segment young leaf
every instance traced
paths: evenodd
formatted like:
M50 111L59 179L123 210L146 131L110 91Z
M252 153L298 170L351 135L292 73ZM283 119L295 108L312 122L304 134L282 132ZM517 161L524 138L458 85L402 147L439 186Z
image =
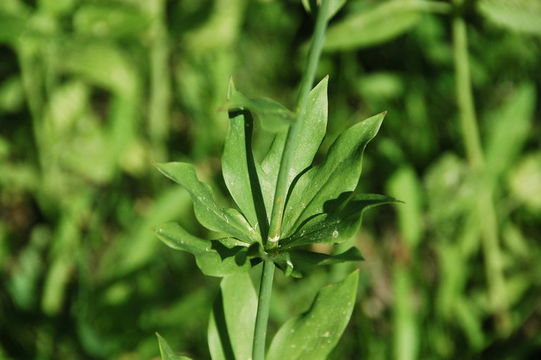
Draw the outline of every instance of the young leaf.
M338 22L330 27L326 36L325 49L330 51L339 50L345 50L366 47L376 45L393 39L407 32L419 22L422 11L448 12L450 8L449 4L439 2L414 0L410 1L403 1L395 0L381 3L373 8L366 11L359 12L351 15Z
M358 280L358 272L357 270L338 283L329 285L321 289L310 308L307 312L287 321L280 329L272 341L267 358L267 360L300 360L304 359L317 360L324 360L336 345L349 321L355 302Z
M198 179L193 164L177 162L171 162L156 164L157 169L167 177L186 188L190 194L194 203L194 208L195 214L199 222L210 230L226 233L234 237L247 243L260 241L255 230L247 222L243 216L233 209L223 209L217 206L213 199L212 192L209 186Z
M538 0L480 0L478 4L480 12L489 20L496 24L511 30L534 35L541 35L541 2Z
M161 359L164 360L191 360L191 358L184 356L175 354L167 342L162 336L157 333L156 334L156 335L158 339L160 351Z
M251 141L253 126L253 122L249 113L245 113L230 114L230 129L225 144L222 159L222 170L225 183L231 195L250 224L252 228L266 230L267 216L257 172L256 165L252 151Z
M211 314L208 331L208 341L212 360L221 360L250 359L252 354L252 342L254 331L257 306L257 295L250 276L246 273L228 276L223 279L220 286L221 290L215 303Z
M247 255L248 247L244 246L238 246L234 240L229 239L212 241L198 238L190 234L186 231L177 223L166 223L158 227L155 231L159 239L171 248L191 253L195 256L197 264L201 271L208 276L215 276L220 277L229 275L234 273L247 271L252 267Z
M301 176L295 185L288 201L285 215L283 236L288 235L298 228L303 221L314 215L324 212L323 206L326 201L338 198L342 193L354 190L358 183L362 168L362 156L365 148L369 141L375 137L386 113L381 113L351 127L339 136L330 149L327 157L323 163L311 169Z
M383 195L373 194L361 194L356 196L341 207L338 211L332 210L327 210L330 212L319 214L310 219L296 232L291 237L284 239L280 249L288 249L315 243L339 243L347 240L353 236L358 231L361 221L362 213L367 209L376 206L398 202L397 200Z
M235 89L233 82L231 80L228 91L228 101L227 105L229 110L248 110L253 113L256 119L259 120L262 128L270 132L278 132L286 130L295 120L295 114L279 103L269 98L250 98Z

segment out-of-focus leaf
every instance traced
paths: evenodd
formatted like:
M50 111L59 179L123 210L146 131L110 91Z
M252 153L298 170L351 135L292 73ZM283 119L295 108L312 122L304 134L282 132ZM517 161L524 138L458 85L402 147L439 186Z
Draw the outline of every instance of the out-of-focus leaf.
M511 30L536 35L541 35L541 2L537 0L480 0L478 4L480 12L489 20L495 24Z
M498 108L491 112L487 122L490 124L488 130L489 137L488 138L486 155L488 167L495 176L499 176L503 172L509 169L513 164L518 156L530 134L531 122L534 115L536 96L535 88L530 84L524 84L517 88L510 98Z
M537 152L529 154L522 159L512 171L509 179L509 183L511 190L511 194L517 199L523 203L531 210L539 214L541 211L541 152Z
M197 177L194 166L192 164L177 162L156 164L157 169L167 177L186 188L190 194L194 203L194 208L196 216L201 224L213 231L223 232L248 243L260 241L257 232L253 229L242 215L233 209L222 209L215 203L210 186L200 181Z
M347 0L330 0L329 9L328 19L332 18L345 4ZM307 12L313 12L313 10L311 6L311 0L302 0L302 3ZM317 5L320 6L321 2L321 0L317 0Z
M252 353L252 345L254 332L257 307L257 294L250 277L247 273L240 273L223 278L220 286L221 290L215 302L210 318L208 330L208 341L212 360L247 359L251 359Z
M222 244L217 240L212 241L198 238L190 234L186 231L177 223L166 223L156 228L155 231L159 239L171 248L191 253L195 256L197 264L203 273L209 276L215 276L219 277L229 275L238 272L248 271L251 267L247 254L248 247L237 246L230 249Z
M7 79L0 84L0 112L12 112L20 109L24 101L24 91L22 83L21 78L17 76L12 77Z
M301 176L294 186L287 204L282 236L288 235L299 227L301 223L310 217L324 212L323 204L330 199L336 199L343 193L355 190L358 183L362 168L362 156L365 148L369 141L375 137L386 113L381 113L354 125L340 135L331 147L325 161L321 164L309 170Z
M235 89L234 83L231 80L228 91L228 98L227 105L230 110L248 110L254 114L255 118L259 120L262 128L270 132L279 132L285 130L294 122L296 118L295 114L279 103L269 98L250 98Z
M300 278L309 274L313 271L315 267L320 266L338 264L346 262L354 262L363 260L362 255L356 247L352 247L347 250L339 254L331 255L302 250L291 250L287 252L280 253L276 256L271 256L272 259L281 270L288 276Z
M345 50L366 47L376 45L393 39L405 33L418 23L423 12L448 12L450 8L449 4L433 1L405 0L407 1L394 0L382 3L366 11L352 14L330 26L326 36L325 49L330 51L337 50Z
M67 70L81 76L87 80L93 82L98 86L102 86L120 95L131 98L138 92L139 82L135 66L133 63L119 47L107 42L89 42L80 40L68 42L63 50L62 62Z
M175 354L167 342L162 336L157 333L156 334L158 339L160 351L161 359L164 360L191 360L191 358L184 356Z
M267 223L267 216L260 187L256 166L252 150L252 140L253 122L249 114L241 113L230 117L230 127L228 135L226 139L222 159L222 172L227 187L233 198L253 229L257 231Z
M358 280L358 272L357 270L338 283L329 285L321 289L308 311L286 322L278 331L271 344L267 358L269 360L299 360L303 359L324 360L336 345L349 321L355 302Z
M339 243L347 240L353 236L358 230L360 225L362 213L369 208L385 204L397 202L395 199L385 196L376 194L360 194L350 200L348 199L341 203L339 199L327 202L325 212L317 215L311 218L290 237L283 240L280 248L287 249L317 243Z
M39 0L39 6L41 10L54 15L62 15L68 13L72 10L79 0Z
M80 7L74 15L74 26L76 31L80 33L110 38L115 37L133 36L141 33L147 28L150 22L143 12L142 12L134 6L130 6L126 3L105 2L99 3L87 3Z
M23 33L27 25L27 20L23 17L6 13L0 12L0 44L11 44L18 40L19 36Z
M389 192L392 196L401 196L401 200L405 202L401 206L397 207L398 217L400 228L400 232L409 247L413 250L419 243L423 232L422 213L422 190L417 176L412 168L408 167L403 167L395 172L389 180L387 187Z

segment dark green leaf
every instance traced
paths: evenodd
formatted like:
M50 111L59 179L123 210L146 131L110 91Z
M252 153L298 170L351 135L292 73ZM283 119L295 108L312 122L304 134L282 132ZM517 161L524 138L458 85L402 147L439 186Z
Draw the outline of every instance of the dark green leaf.
M292 250L287 252L283 252L274 257L271 257L278 267L283 270L286 275L299 278L307 275L311 273L315 267L319 266L336 264L345 262L360 261L364 259L356 247L352 247L345 252L335 255L331 255L302 250Z
M247 255L248 247L235 245L235 242L228 239L224 239L223 243L219 240L212 241L198 238L190 234L179 225L175 223L166 223L154 229L158 238L171 248L191 253L195 256L197 264L203 273L209 276L215 276L219 277L229 275L238 272L243 272L250 269L251 265Z
M358 231L361 221L362 214L366 209L377 206L397 202L397 200L383 195L373 194L361 194L345 202L341 202L340 198L334 201L330 201L325 204L326 212L317 215L311 218L297 231L290 237L283 240L281 244L281 249L288 249L315 243L338 243L349 239Z
M299 227L301 223L310 217L324 212L323 206L328 200L336 199L343 193L352 191L356 188L362 169L362 156L365 148L369 141L375 137L386 113L381 113L351 127L339 136L330 149L327 157L323 163L311 169L301 176L295 185L287 203L282 236L288 236Z
M355 271L339 283L329 285L320 290L309 310L305 313L286 322L280 329L272 341L267 358L267 360L324 360L336 345L349 321L355 302L358 280L358 271Z
M220 284L221 290L215 303L211 314L208 331L208 340L212 360L221 360L250 359L252 354L252 341L254 333L255 321L257 306L257 295L250 277L247 273L225 277Z
M249 224L243 216L234 209L222 209L215 203L210 186L200 181L197 177L194 166L192 164L176 162L155 164L159 171L172 180L186 188L190 194L194 203L194 208L196 216L200 223L211 230L228 234L247 243L255 242L260 240L256 231Z

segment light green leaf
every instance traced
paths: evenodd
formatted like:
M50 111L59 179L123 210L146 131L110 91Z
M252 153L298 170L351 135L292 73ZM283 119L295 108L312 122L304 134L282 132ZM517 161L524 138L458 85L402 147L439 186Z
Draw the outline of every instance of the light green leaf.
M251 267L247 254L248 248L244 246L234 246L230 248L226 245L232 245L230 241L224 240L225 245L218 240L211 241L199 238L190 234L177 223L166 223L154 229L158 238L171 248L191 253L195 256L197 264L203 273L209 276L215 276L219 277L229 275L238 272L248 271Z
M480 12L489 20L495 24L506 28L512 30L529 34L537 35L541 35L541 2L538 0L480 0L478 4Z
M382 3L366 11L355 13L348 16L333 25L329 27L326 37L325 49L330 51L337 50L345 50L372 46L386 42L403 34L408 31L419 22L422 11L447 12L451 9L449 5L441 2L429 1L409 0L403 1L399 0L395 0Z
M138 9L134 6L111 2L105 3L89 3L85 4L78 9L74 16L74 27L77 32L84 34L110 38L127 36L139 34L147 28L150 22L148 18Z
M328 201L325 207L338 207L338 209L332 209L311 218L297 231L291 236L283 240L281 244L281 249L288 249L315 243L339 243L348 240L358 231L361 221L362 213L369 208L385 204L395 203L397 200L383 195L373 194L360 194L345 203L340 204L338 200Z
M536 97L535 87L528 83L519 86L506 101L492 112L487 118L490 125L488 134L489 134L486 154L488 167L495 176L499 176L503 172L509 169L515 162L531 132L531 122L534 116Z
M191 358L184 356L175 354L167 342L162 336L157 333L156 334L156 335L158 339L160 351L161 359L164 360L191 360Z
M345 262L360 261L364 259L356 247L352 247L342 253L331 255L302 250L293 250L280 253L274 257L271 258L279 268L288 276L292 276L298 278L305 276L311 273L315 267L320 266L336 264Z
M260 186L251 144L252 140L253 122L249 113L242 113L230 116L230 127L228 135L226 139L222 159L222 171L225 183L233 198L253 229L259 230L261 228L266 229L267 217Z
M27 21L24 17L10 14L2 12L0 12L0 44L6 44L4 43L12 44L16 42L25 29L27 25Z
M252 353L252 346L257 306L257 294L250 277L247 273L240 273L223 278L221 285L221 290L215 303L211 314L208 331L208 340L212 360L251 359Z
M279 103L269 98L250 98L236 90L232 79L229 84L227 105L229 110L247 110L253 113L255 118L260 122L262 128L270 132L279 132L285 130L294 122L296 118L295 114Z
M277 176L279 172L280 164L287 136L287 132L277 133L268 152L262 162L260 166L257 166L257 169L259 177L265 205L266 213L270 215L272 212L274 198L277 180Z
M327 76L317 84L311 91L308 97L307 108L304 114L299 114L299 118L293 125L291 130L295 135L291 142L287 145L291 147L291 161L288 176L288 188L295 177L311 165L314 158L325 135L326 131L328 112L327 90L328 84L328 76Z
M287 321L280 329L272 341L267 358L267 360L299 360L303 359L318 360L324 360L337 344L349 321L355 302L358 280L358 271L355 271L340 282L322 288L307 312Z
M328 200L336 199L343 193L353 191L358 183L362 168L362 156L365 148L369 141L375 137L386 113L380 113L351 127L339 136L330 149L327 157L323 163L311 169L301 176L294 186L287 204L284 221L284 231L281 236L288 236L299 227L301 223L310 217L324 212L323 206Z
M156 164L156 168L167 177L186 188L190 194L194 203L194 208L195 214L200 223L212 231L223 232L247 243L255 242L260 240L256 231L251 227L243 216L234 209L222 209L215 203L210 186L200 181L197 177L194 166L192 164L177 162L164 163Z

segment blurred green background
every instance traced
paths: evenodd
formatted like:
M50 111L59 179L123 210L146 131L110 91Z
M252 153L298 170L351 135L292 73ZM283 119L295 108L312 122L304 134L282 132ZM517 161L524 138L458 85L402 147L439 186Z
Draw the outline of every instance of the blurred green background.
M192 232L204 236L204 230L196 223L187 192L158 175L151 162L188 160L196 163L201 177L212 182L221 201L227 202L219 161L228 121L222 107L230 75L244 94L273 97L292 109L313 23L299 0L0 0L0 359L157 359L158 349L154 331L159 331L176 350L207 360L206 330L210 308L220 279L203 277L188 254L170 251L153 236L152 226L175 219ZM363 191L384 193L403 200L405 204L374 209L365 216L362 230L354 240L367 260L359 264L362 276L357 305L346 333L333 354L332 359L541 359L541 64L541 2L537 0L470 0L454 11L448 1L349 0L330 23L326 50L319 67L319 79L329 73L329 133L320 150L325 151L339 130L374 113L389 110L381 132L364 155ZM455 86L453 12L466 22L471 75L484 163L482 171L467 159ZM307 308L319 286L343 278L353 265L342 265L319 270L304 280L293 280L277 274L271 309L271 333L289 317ZM255 151L264 151L271 137L259 130Z

